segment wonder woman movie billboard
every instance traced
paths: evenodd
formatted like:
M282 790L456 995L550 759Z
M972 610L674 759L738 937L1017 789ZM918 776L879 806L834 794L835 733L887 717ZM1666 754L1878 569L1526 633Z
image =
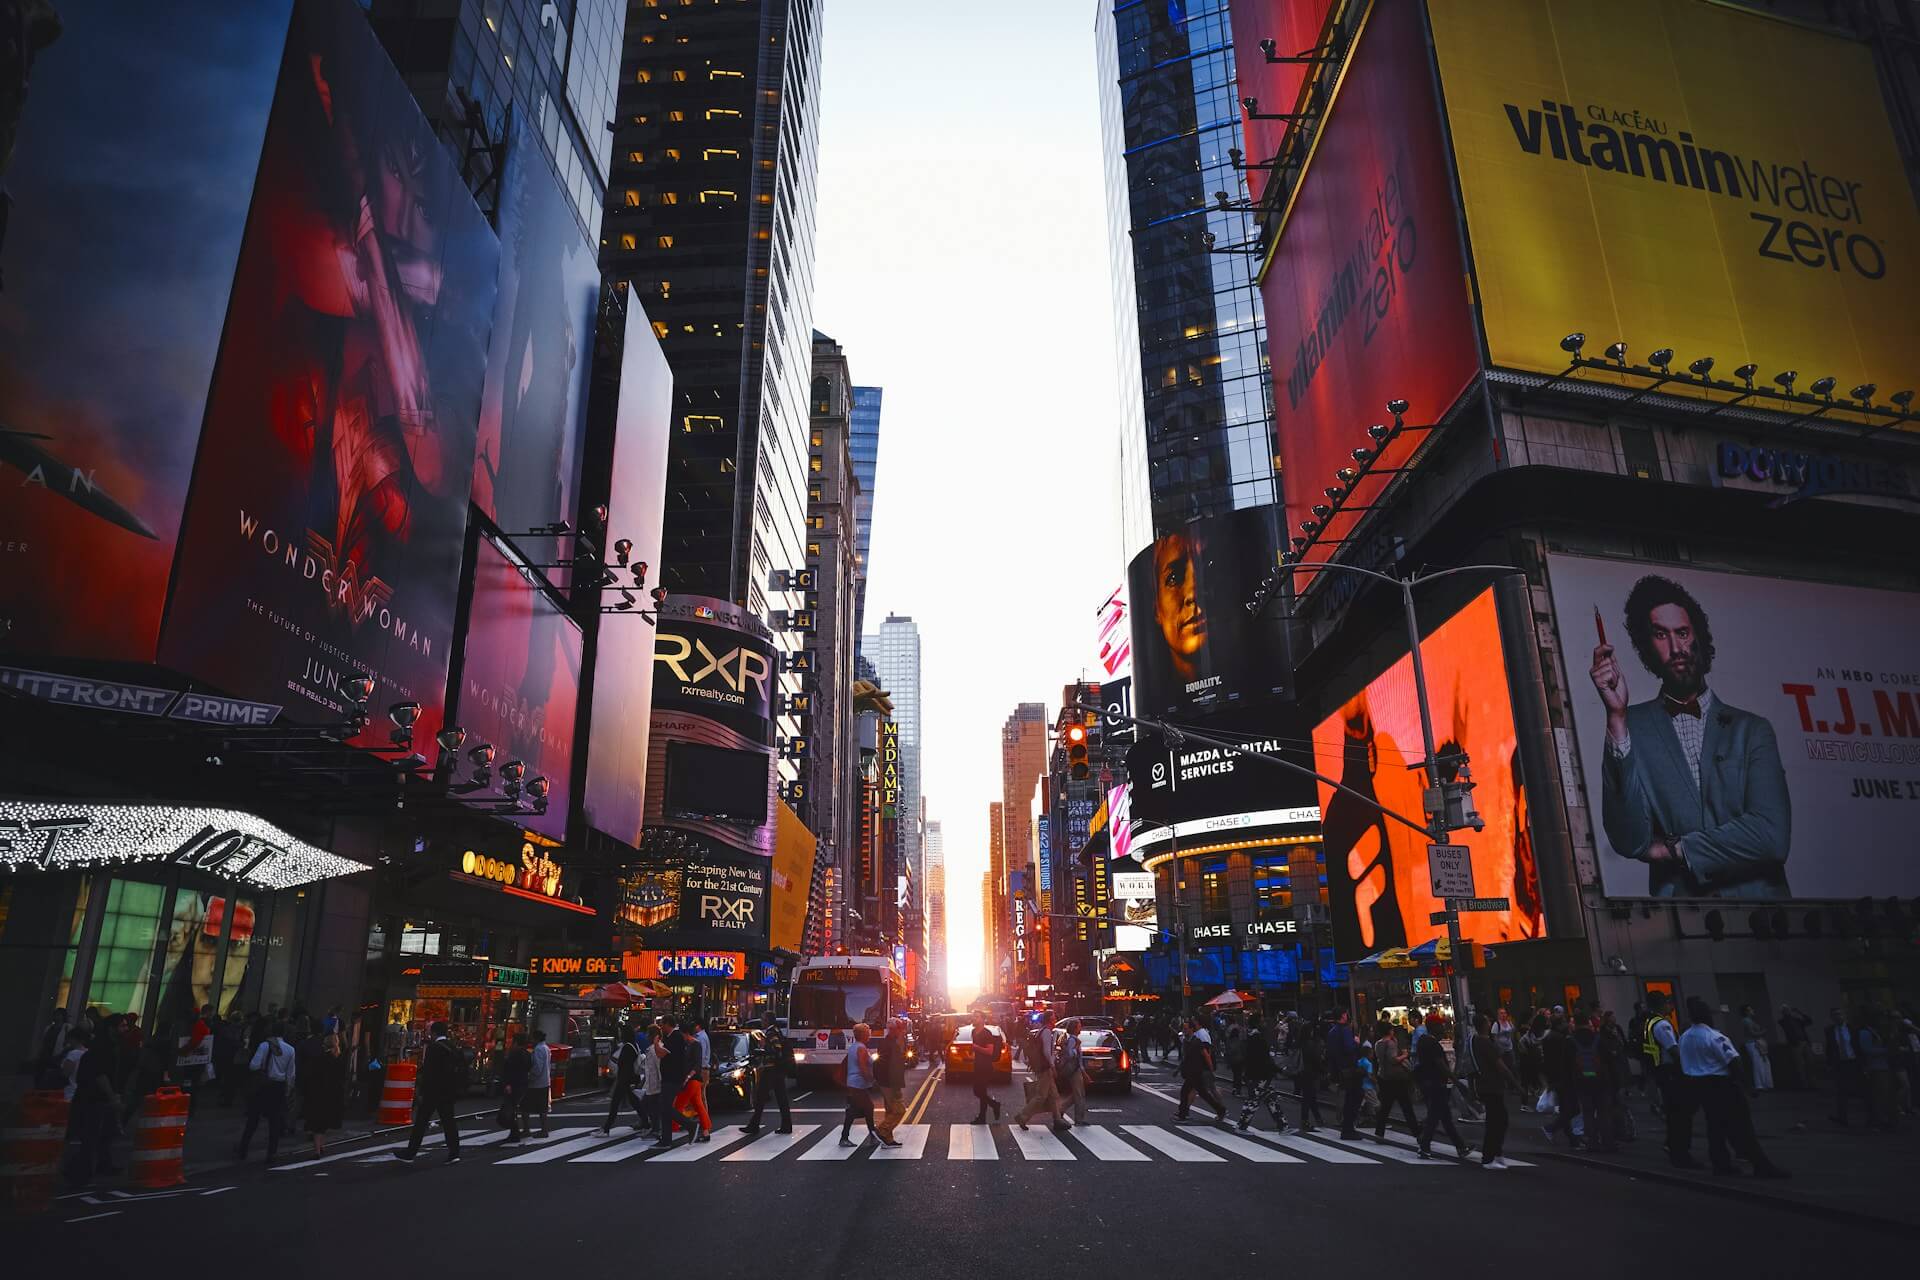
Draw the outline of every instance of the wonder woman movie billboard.
M546 814L516 816L518 824L559 841L565 838L582 650L582 632L537 583L537 572L510 559L487 537L478 538L472 602L454 714L467 734L467 747L489 742L497 748L497 763L519 760L526 765L526 780L544 776L550 787Z
M229 693L287 705L293 717L329 721L348 711L343 685L361 675L374 677L373 722L361 744L387 742L386 708L405 701L420 704L415 743L428 742L441 726L498 250L493 234L357 7L346 0L301 0L289 38L209 401L161 641L162 662Z
M1544 937L1547 926L1529 830L1527 786L1522 772L1493 589L1488 588L1427 635L1421 645L1438 758L1466 753L1484 830L1451 832L1449 842L1468 847L1476 896L1508 898L1509 910L1461 915L1463 935L1482 944ZM1383 948L1412 946L1446 934L1445 926L1431 924L1428 917L1445 905L1432 895L1426 838L1357 798L1321 783L1319 789L1329 904L1336 956L1352 960ZM1422 732L1410 657L1404 655L1319 724L1313 735L1315 770L1417 822L1423 818L1422 774L1407 767L1423 758Z
M541 151L520 125L515 124L503 175L498 220L501 254L497 306L479 424L471 501L511 537L558 522L573 523L580 513L579 470L600 279L596 257ZM523 546L559 549L558 541L518 538Z
M159 6L147 0L0 0L0 300L0 655L148 663L154 657L180 518L291 10L290 0L180 0Z

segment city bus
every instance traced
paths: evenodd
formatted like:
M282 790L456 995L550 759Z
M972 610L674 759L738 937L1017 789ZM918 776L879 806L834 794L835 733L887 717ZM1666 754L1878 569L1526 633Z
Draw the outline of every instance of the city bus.
M876 1045L890 1017L907 1012L908 1004L904 980L890 957L882 955L813 956L796 965L790 985L787 1034L801 1078L817 1079L842 1066L853 1026L863 1022L873 1029Z

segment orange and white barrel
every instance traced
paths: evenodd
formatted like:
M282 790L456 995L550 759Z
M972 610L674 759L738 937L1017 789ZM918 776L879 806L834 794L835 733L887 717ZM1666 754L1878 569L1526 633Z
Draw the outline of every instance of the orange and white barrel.
M62 1090L31 1091L22 1096L17 1110L0 1134L0 1177L7 1187L7 1201L16 1213L44 1212L52 1203L60 1159L64 1148L70 1106Z
M386 1066L378 1117L380 1125L391 1127L411 1125L416 1082L419 1064L407 1061L391 1061Z
M571 1046L565 1045L550 1046L551 1067L549 1097L554 1101L566 1096L566 1080L567 1064L571 1055Z
M153 1189L177 1186L184 1182L184 1144L190 1100L188 1093L175 1087L163 1086L148 1095L134 1124L129 1170L130 1181L138 1188Z

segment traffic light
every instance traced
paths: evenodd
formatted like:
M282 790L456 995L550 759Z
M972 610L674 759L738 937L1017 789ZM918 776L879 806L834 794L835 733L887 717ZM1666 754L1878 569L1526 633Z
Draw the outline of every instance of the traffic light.
M1090 772L1088 741L1088 732L1084 724L1075 723L1069 726L1066 731L1070 777L1076 781L1088 779Z

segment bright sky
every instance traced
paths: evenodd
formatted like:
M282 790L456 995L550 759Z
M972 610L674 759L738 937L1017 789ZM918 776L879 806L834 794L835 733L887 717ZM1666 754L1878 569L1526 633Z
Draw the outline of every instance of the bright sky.
M1095 612L1124 575L1118 532L1116 395L1091 0L975 0L962 20L944 6L888 0L828 0L826 19L815 327L843 344L856 382L885 387L866 628L892 612L914 616L923 641L923 782L929 817L944 824L950 988L963 1002L980 979L980 883L988 862L988 805L1001 797L999 727L1020 700L1058 704L1062 686L1093 668Z

